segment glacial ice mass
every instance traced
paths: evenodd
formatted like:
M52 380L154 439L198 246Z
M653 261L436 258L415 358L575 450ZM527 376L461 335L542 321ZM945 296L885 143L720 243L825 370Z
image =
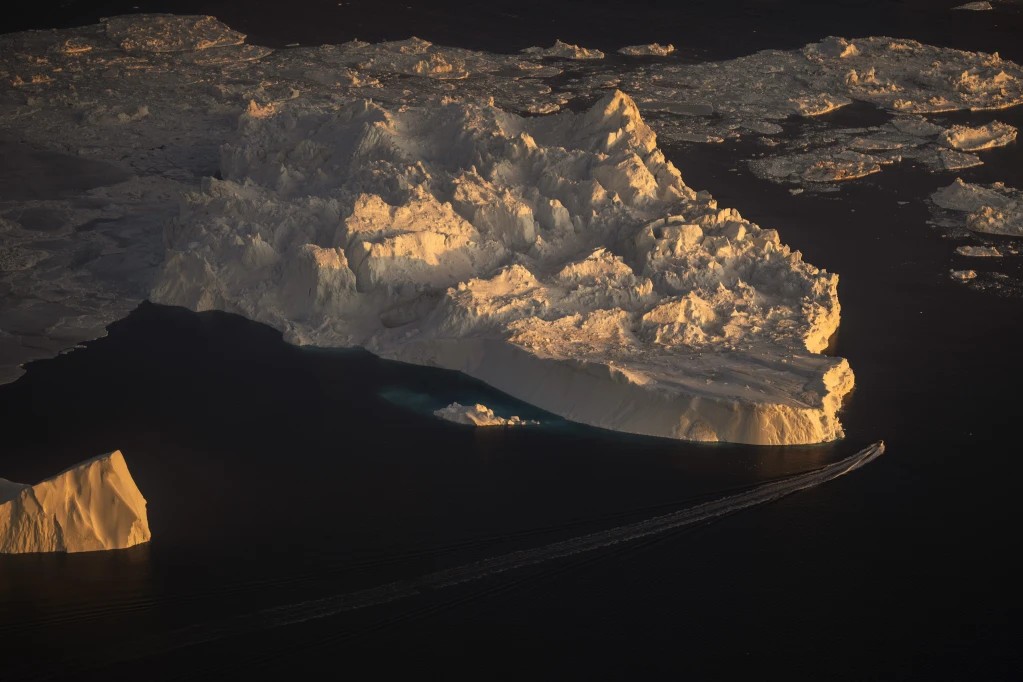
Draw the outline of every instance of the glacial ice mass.
M0 553L76 552L121 549L148 542L151 536L146 511L146 502L131 476L121 452L115 451L85 461L33 486L0 479Z
M629 97L615 90L584 112L524 118L488 104L456 102L392 110L365 101L342 107L291 107L271 116L243 114L238 135L222 148L221 180L206 179L167 233L168 255L151 297L155 302L236 312L282 329L292 342L325 346L363 346L383 357L459 370L526 401L578 422L634 433L695 440L764 443L827 441L842 435L835 413L854 380L845 360L819 355L838 325L837 277L806 264L777 237L686 186Z
M144 298L236 312L281 328L294 343L364 346L383 356L460 370L570 419L614 429L679 438L766 443L810 443L841 436L836 411L853 380L845 360L820 355L839 320L835 277L807 265L777 237L686 186L655 142L717 141L755 135L765 154L750 165L764 177L803 186L859 178L907 158L944 171L982 162L972 151L1009 140L1010 131L993 123L990 134L949 130L926 120L935 111L1006 108L1023 102L1023 69L994 55L937 48L894 38L828 39L794 51L770 50L730 61L691 64L668 60L631 60L610 74L595 51L563 43L510 56L441 47L420 39L274 50L244 43L244 36L210 17L134 14L84 28L0 35L0 149L29 171L6 178L0 201L0 352L12 361L0 370L0 382L17 377L17 365L96 337ZM824 126L781 139L786 120L812 120L857 100L889 111L890 122L864 130ZM581 114L563 110L583 100L597 103ZM653 45L628 50L656 54ZM80 168L65 181L61 169Z

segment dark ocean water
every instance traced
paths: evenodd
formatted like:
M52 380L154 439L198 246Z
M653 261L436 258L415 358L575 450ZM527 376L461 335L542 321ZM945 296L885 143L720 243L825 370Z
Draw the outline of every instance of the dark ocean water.
M296 676L325 668L332 676L501 679L736 679L1019 679L1022 594L1019 587L1020 398L1023 301L971 290L948 279L948 268L968 266L941 232L929 226L921 197L956 177L895 168L832 194L794 196L749 174L741 162L754 148L738 145L669 148L686 181L765 227L773 227L811 263L841 274L842 325L833 351L851 360L858 384L843 413L848 439L832 445L782 448L695 445L620 435L567 424L457 374L386 362L363 352L297 349L267 328L227 314L200 314L146 304L86 348L29 366L26 376L0 389L0 477L33 482L93 454L120 448L149 504L153 543L119 553L0 557L0 679L62 674L80 678ZM716 57L766 47L793 47L831 33L899 35L1022 58L1019 12L948 13L939 2L850 2L820 5L768 2L640 4L641 12L603 6L575 22L580 3L497 5L461 12L388 3L290 3L278 11L221 3L173 3L173 10L211 13L267 44L407 37L411 32L442 43L503 50L561 38L608 49L632 42L670 41ZM535 566L380 606L286 627L261 630L252 614L273 607L345 593L646 518L825 464L883 437L889 454L847 477L714 523ZM440 422L425 412L453 400L476 401L544 422L540 427L480 432ZM987 165L961 172L963 179L1023 186L1023 152L1019 144L983 154ZM40 22L77 24L131 7L70 2ZM1020 111L971 118L1023 124ZM866 121L874 112L850 110L848 124ZM210 642L183 647L197 628ZM331 23L323 17L345 9L349 21ZM139 2L141 10L168 10L169 4Z

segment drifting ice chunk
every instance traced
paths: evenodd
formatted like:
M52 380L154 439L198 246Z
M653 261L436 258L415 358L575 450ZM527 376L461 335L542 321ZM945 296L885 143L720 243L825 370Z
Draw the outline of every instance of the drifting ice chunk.
M983 246L975 246L966 245L957 247L956 252L960 255L971 257L1001 257L1002 253L995 247Z
M451 422L479 427L504 426L517 426L537 423L532 421L524 420L517 416L506 418L496 416L493 410L481 404L476 404L472 406L465 406L455 402L433 413L437 416Z
M967 183L958 178L949 186L938 190L931 195L931 201L936 207L965 214L965 226L974 232L1019 237L1023 237L1023 191L1006 186L1002 183L994 183L988 186Z
M34 486L19 484L0 479L0 553L71 552L122 549L149 541L151 536L146 513L146 502L133 480L120 450L88 460Z
M535 57L541 57L557 58L577 60L584 60L603 59L605 55L602 51L595 49L589 49L563 42L559 39L549 48L542 48L537 46L526 48L521 51L525 54Z
M982 1L970 2L951 8L954 10L983 11L992 10L993 8L992 4L986 0L980 0Z
M1009 144L1015 140L1017 135L1017 129L1010 125L997 121L985 125L974 127L956 125L945 131L940 138L941 142L950 148L962 151L974 151L1004 146Z
M635 45L623 47L618 50L619 53L628 56L666 56L675 52L675 47L673 44L661 45L658 42L644 45Z
M942 149L938 151L938 157L944 170L960 170L982 165L983 163L979 157L973 154L959 152L947 149Z

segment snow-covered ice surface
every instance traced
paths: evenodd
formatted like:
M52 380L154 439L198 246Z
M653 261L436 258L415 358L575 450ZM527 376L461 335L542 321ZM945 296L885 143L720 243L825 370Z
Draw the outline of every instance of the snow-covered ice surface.
M689 64L672 56L609 67L600 52L562 43L510 56L439 47L417 38L376 44L359 42L275 51L244 43L244 36L208 16L133 15L89 27L0 35L0 143L31 169L0 188L0 350L5 361L0 380L14 379L19 364L94 337L151 291L153 300L229 310L278 327L295 343L365 346L382 356L458 369L569 419L620 430L681 438L766 443L817 442L842 435L835 413L853 378L846 362L819 354L839 322L835 277L804 263L773 231L762 229L685 185L654 140L711 142L748 136L764 141L764 155L751 163L764 178L810 186L861 177L908 158L940 170L974 166L977 135L949 132L925 118L933 112L1003 108L1023 102L1023 69L997 56L939 48L891 38L827 39L798 51L771 50L724 62ZM862 130L828 126L783 138L785 121L813 118L855 101L890 112L887 123ZM1009 133L999 128L985 138L997 143Z
M146 502L131 476L121 452L115 451L85 461L33 486L0 479L0 553L75 552L121 549L148 542L151 536L146 511Z
M507 418L496 415L492 409L482 404L465 405L455 402L445 407L437 410L433 414L444 420L459 424L477 427L518 426L532 424L537 422L524 420L517 416L512 416Z

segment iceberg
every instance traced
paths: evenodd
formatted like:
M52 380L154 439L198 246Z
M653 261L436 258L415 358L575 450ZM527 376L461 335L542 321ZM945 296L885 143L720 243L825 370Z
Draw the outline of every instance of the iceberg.
M477 404L469 406L455 402L445 407L437 410L433 414L440 418L454 423L479 427L508 426L519 426L537 423L529 420L524 420L517 416L512 416L508 418L497 416L492 409L482 404Z
M385 358L457 370L570 420L619 431L688 440L773 444L826 442L843 436L836 413L854 381L846 360L821 354L839 324L838 278L802 261L801 254L782 244L775 230L761 228L685 185L678 170L666 160L631 97L614 90L584 112L525 118L487 103L448 101L436 106L388 108L366 101L339 107L297 106L241 115L238 134L221 149L221 179L206 178L200 191L188 195L180 216L166 231L167 257L150 297L157 303L238 313L281 329L290 342L323 346L361 346Z
M324 142L292 140L279 148L294 176L282 180L295 191L308 181L312 188L304 208L299 197L278 201L279 188L265 185L273 170L240 169L225 185L201 179L218 173L223 142L236 136L238 116L269 125L292 117L302 125L330 112L353 110L369 99L400 122L424 112L487 104L509 116L554 114L572 102L593 101L620 88L634 98L644 119L661 141L717 143L754 134L762 148L749 168L762 178L817 189L861 178L907 160L939 172L981 164L979 156L950 148L939 139L945 129L923 118L931 112L1006 108L1023 102L1023 67L993 54L967 52L891 38L828 38L799 50L768 50L734 60L693 64L671 59L648 59L637 69L609 69L600 52L558 42L551 48L508 55L445 47L415 37L372 44L360 41L277 50L245 43L245 36L211 17L134 13L85 27L0 34L0 152L12 170L0 176L0 384L17 379L25 362L57 354L98 336L149 296L165 259L164 226L178 215L182 195L225 202L240 192L236 207L268 200L263 219L302 222L307 211L341 221L362 191L343 174L335 197L324 186L314 159L299 158ZM403 279L405 289L430 284L420 298L397 297L388 311L364 317L395 329L433 309L449 285L486 277L493 262L506 266L527 256L553 268L547 256L528 255L527 240L572 248L562 235L576 231L591 253L602 246L660 289L660 280L638 272L635 243L590 228L609 224L604 206L623 202L616 215L637 214L628 227L679 213L667 203L663 215L642 198L646 189L607 185L620 173L593 156L544 165L549 176L569 172L574 197L590 182L592 206L544 191L540 205L527 196L514 217L501 192L523 193L526 180L485 178L498 194L472 198L468 182L456 199L449 177L412 182L394 176L391 190L371 187L349 227L353 251L321 234L297 240L289 265L288 308L273 323L294 339L309 336L303 316L344 297L347 278L355 277L357 291ZM854 102L869 103L890 112L892 119L879 127L847 129L825 120L780 137L786 119L819 116ZM272 269L290 236L275 244L262 236L244 249L256 270ZM413 207L391 194L422 184L438 205ZM214 287L204 305L248 313L255 300L217 302ZM492 222L521 235L511 249L484 227ZM438 235L414 228L435 213L445 226ZM547 159L559 142L529 133ZM402 236L379 230L394 209ZM448 221L446 203L480 235ZM760 256L720 254L722 265ZM226 293L245 283L240 278L217 285ZM172 239L172 259L190 244ZM727 290L741 274L742 267L723 278ZM586 179L574 164L596 163ZM437 263L413 255L423 247ZM460 162L467 173L475 163L467 155ZM273 315L265 309L254 317L268 322ZM191 199L185 211L204 212ZM688 206L709 205L709 194ZM554 57L594 59L569 63ZM407 139L427 140L415 129ZM517 159L504 165L522 172ZM654 53L653 45L630 47Z
M0 479L0 553L77 552L122 549L148 542L151 537L146 510L146 502L131 476L120 450L89 459L33 486Z
M990 257L995 258L1002 257L1003 254L999 251L997 247L991 246L981 246L966 245L957 247L956 253L963 256L972 257Z

